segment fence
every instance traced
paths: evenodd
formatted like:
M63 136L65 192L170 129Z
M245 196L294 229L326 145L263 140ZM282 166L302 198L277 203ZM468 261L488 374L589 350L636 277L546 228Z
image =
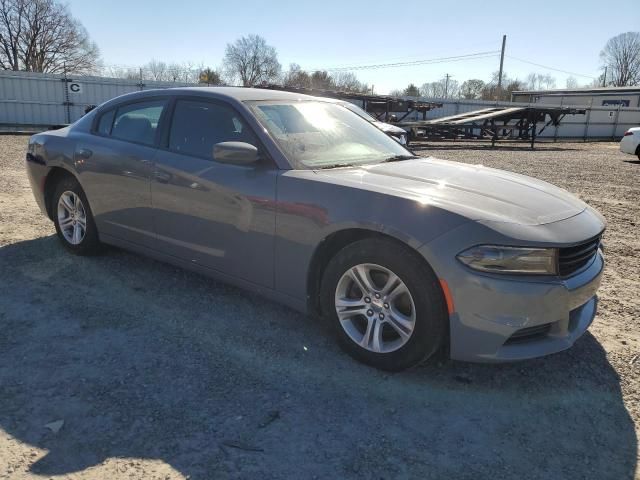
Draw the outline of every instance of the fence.
M0 71L0 130L7 131L27 130L31 131L74 122L84 114L84 109L89 105L97 105L122 94L149 89L194 85L180 82L160 82L143 80L96 77L86 76L82 77L26 72Z
M51 126L71 123L81 117L87 105L97 105L116 96L139 90L194 85L186 83L146 81L99 77L80 77L24 72L0 71L0 129L5 131L45 129ZM566 139L619 139L629 127L640 126L640 108L632 108L619 105L615 107L590 106L583 106L587 111L586 115L567 115L558 127L550 126L542 132L541 138ZM471 100L437 99L423 98L420 100L442 102L444 107L428 111L427 118L438 118L494 106L524 106L536 104Z

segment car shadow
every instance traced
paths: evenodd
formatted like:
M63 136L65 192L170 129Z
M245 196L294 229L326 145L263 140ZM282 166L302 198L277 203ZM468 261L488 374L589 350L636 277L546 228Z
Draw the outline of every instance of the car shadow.
M141 459L160 460L190 479L211 478L598 478L633 479L636 468L637 439L634 424L623 402L619 378L598 341L588 333L569 351L543 359L509 365L477 365L454 362L434 363L391 375L358 364L338 350L323 325L286 308L195 274L112 248L100 257L72 257L51 236L0 247L0 431L41 452L26 463L27 471L41 476L64 475L94 467L99 476L118 476L156 477Z
M640 160L622 160L626 163L638 165L640 165Z

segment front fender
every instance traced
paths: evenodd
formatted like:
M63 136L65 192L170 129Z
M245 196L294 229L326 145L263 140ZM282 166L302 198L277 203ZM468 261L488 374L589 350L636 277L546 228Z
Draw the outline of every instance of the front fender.
M276 213L275 264L275 283L277 291L304 301L307 294L307 275L316 249L329 236L343 230L356 229L386 234L417 250L424 244L469 220L432 205L425 205L415 200L346 185L336 185L311 171L291 170L279 174Z

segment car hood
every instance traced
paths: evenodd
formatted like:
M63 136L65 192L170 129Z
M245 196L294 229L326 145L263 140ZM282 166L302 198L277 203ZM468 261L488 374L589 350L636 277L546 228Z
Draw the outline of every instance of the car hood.
M506 222L527 225L540 225L565 219L577 215L587 208L586 204L566 191L545 182L525 176L477 165L470 165L431 158L416 159L355 167L321 170L316 172L327 180L339 184L354 186L381 193L405 197L426 206L431 205L449 210L476 221Z
M384 122L376 121L377 122L372 122L375 126L384 132L390 134L388 133L402 134L406 134L405 130L399 127Z

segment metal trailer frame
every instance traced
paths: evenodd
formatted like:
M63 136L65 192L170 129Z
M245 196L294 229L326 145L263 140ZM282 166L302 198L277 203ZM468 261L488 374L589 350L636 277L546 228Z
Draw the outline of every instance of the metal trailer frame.
M550 125L557 127L567 114L586 114L586 109L568 107L542 106L512 107L492 107L451 116L430 120L404 122L400 121L396 125L409 131L410 138L414 139L418 137L417 130L425 130L425 139L491 139L493 147L498 140L509 139L528 140L533 150L536 138ZM537 125L540 123L544 125L538 130Z
M362 102L362 108L380 121L388 122L392 120L391 115L395 112L403 112L402 116L392 122L400 122L413 112L421 113L423 121L426 121L426 115L428 111L442 107L443 103L412 100L408 100L396 97L343 91L298 87L285 86L273 84L255 86L255 88L260 88L285 91L309 95L345 100L356 100Z

